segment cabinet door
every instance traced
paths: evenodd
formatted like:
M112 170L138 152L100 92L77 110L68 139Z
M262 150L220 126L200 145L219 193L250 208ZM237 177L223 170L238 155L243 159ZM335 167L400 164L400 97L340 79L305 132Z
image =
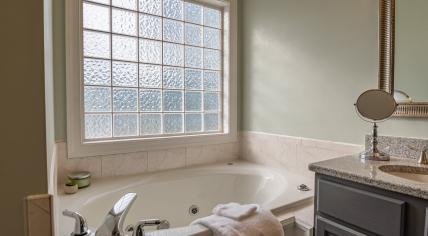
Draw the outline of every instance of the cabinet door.
M428 236L428 208L426 208L425 211L426 212L425 215L425 223L424 236Z
M318 216L316 218L316 232L315 236L369 236L366 234L364 234L337 223L322 217Z

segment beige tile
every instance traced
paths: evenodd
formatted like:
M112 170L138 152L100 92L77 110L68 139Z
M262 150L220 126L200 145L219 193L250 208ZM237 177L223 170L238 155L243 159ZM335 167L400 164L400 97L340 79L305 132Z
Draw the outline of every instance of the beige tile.
M235 142L233 143L220 144L212 145L207 145L203 146L191 147L186 148L186 166L191 166L209 164L214 163L231 161L239 159L239 143Z
M28 236L51 236L53 231L52 222L52 211L51 207L52 205L51 201L52 201L51 195L36 195L34 196L30 196L26 198L25 205L26 228Z
M179 148L177 149L162 150L156 151L152 151L148 152L148 170L151 171L158 171L178 168L185 167L186 162L185 157L186 159L186 149L184 148Z
M102 163L101 161L102 169L102 177L118 176L127 175L137 174L146 172L148 168L148 156L147 152L135 152L137 153L118 154L112 155L102 156Z

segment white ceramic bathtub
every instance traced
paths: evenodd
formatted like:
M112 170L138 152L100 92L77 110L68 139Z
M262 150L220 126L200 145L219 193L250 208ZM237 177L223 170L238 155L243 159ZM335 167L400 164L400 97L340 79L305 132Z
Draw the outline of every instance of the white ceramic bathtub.
M76 195L66 195L61 193L61 186L59 190L57 213L65 209L78 211L86 217L90 228L97 228L113 205L122 195L131 192L138 193L138 198L134 203L125 221L125 225L133 224L140 219L153 218L166 219L171 223L171 227L181 227L187 225L197 218L209 215L213 207L220 203L236 202L241 203L256 203L267 209L276 210L283 209L292 204L313 197L313 191L305 192L298 191L296 187L303 183L312 187L312 180L292 174L287 171L244 162L235 162L232 166L227 163L146 174L122 177L109 178L94 180L89 188L80 190ZM57 228L60 235L69 235L73 226L73 221L58 214ZM199 206L199 212L196 216L189 214L189 207L193 205Z

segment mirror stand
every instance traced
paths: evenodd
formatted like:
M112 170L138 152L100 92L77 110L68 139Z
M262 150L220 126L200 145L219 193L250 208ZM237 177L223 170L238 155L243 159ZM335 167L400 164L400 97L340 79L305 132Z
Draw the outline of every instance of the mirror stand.
M368 160L381 161L388 161L390 160L390 156L387 154L380 151L379 150L377 144L378 146L378 135L377 130L378 126L376 122L373 122L373 128L372 141L372 145L370 149L364 152L360 155L362 159Z

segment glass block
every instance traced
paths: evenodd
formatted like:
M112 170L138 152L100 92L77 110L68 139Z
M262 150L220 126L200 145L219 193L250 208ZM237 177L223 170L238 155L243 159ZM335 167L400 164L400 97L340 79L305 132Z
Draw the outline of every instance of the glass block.
M139 71L140 69L140 75L139 73L140 81L140 87L159 88L161 87L162 79L162 68L161 66L140 64Z
M147 135L160 134L161 132L161 114L141 114L140 117L140 134L143 135Z
M220 72L218 71L204 71L204 90L213 91L219 91L220 89Z
M83 3L83 27L87 29L91 29L105 31L109 31L110 29L110 12L109 7L106 7L98 5L86 3Z
M202 7L199 5L187 2L185 2L185 21L197 24L202 24Z
M180 20L184 19L183 18L183 1L181 0L164 0L163 3L163 13L164 17Z
M219 107L219 97L218 93L204 93L204 110L207 111L217 111Z
M113 73L112 72L113 78L113 86L138 87L138 65L137 63L133 63L121 62L113 61L112 65Z
M178 43L183 43L183 23L178 21L173 20L165 19L163 25L163 40L166 41Z
M179 91L164 91L163 96L163 105L164 111L173 112L179 111L183 111L183 92Z
M133 61L137 61L138 59L138 53L137 49L138 45L137 40L136 38L123 36L114 35L112 36L113 46L113 59L122 60Z
M112 9L112 29L113 33L116 33L130 35L136 36L137 34L137 13L129 11L116 9Z
M160 40L162 39L162 19L159 17L144 14L140 14L139 19L139 31L140 37L141 37Z
M140 39L139 43L140 45L139 50L140 62L150 63L157 64L161 64L162 62L162 43L157 41L150 40Z
M202 115L200 114L186 114L185 125L186 132L190 132L188 133L194 132L198 132L202 131Z
M166 67L166 65L163 69L163 86L164 88L175 89L181 89L184 87L183 76L184 78L184 73L183 68L173 67Z
M221 30L209 28L204 28L204 47L216 49L220 49L221 48L220 31Z
M220 70L221 64L221 60L220 51L216 50L206 49L204 49L204 68L209 69L216 70Z
M112 136L112 119L111 114L86 114L85 117L85 138L88 139L104 138L108 138Z
M177 133L182 133L183 131L183 115L181 114L164 114L164 120L163 118L164 128L164 133L168 134Z
M210 8L204 7L204 25L216 28L221 28L221 12L218 10Z
M110 5L110 0L86 0L89 1L103 4Z
M197 111L201 111L202 107L202 92L186 92L185 103L186 103L185 106L186 111L193 111L193 112Z
M201 48L186 46L185 49L185 66L187 67L198 68L202 68L202 48Z
M112 0L112 5L117 7L129 9L133 10L137 10L137 0Z
M113 136L116 137L137 136L138 136L138 114L114 114L113 117Z
M219 117L217 113L208 113L204 114L204 130L207 131L218 131L219 129Z
M139 10L142 12L148 13L150 14L162 16L162 0L139 0Z
M85 112L110 112L111 110L111 89L108 87L101 87L85 86L84 89L84 108Z
M187 24L186 22L185 27L185 43L189 45L200 46L202 46L202 26L200 26L192 24Z
M126 88L113 88L113 111L116 112L137 112L138 96L138 89Z
M161 90L140 90L140 111L149 112L154 112L161 111Z
M93 57L105 58L109 59L110 57L110 35L111 34L88 31L84 31L83 34L83 46L84 56Z
M177 66L183 66L184 62L184 47L185 46L171 43L164 43L163 46L164 46L163 51L163 56L164 64L168 65Z
M202 71L198 70L190 69L185 69L185 85L186 89L193 90L202 90Z
M111 83L111 76L110 61L106 60L91 59L85 58L84 61L84 67L83 71L84 77L84 84L87 85L102 85L109 86Z

